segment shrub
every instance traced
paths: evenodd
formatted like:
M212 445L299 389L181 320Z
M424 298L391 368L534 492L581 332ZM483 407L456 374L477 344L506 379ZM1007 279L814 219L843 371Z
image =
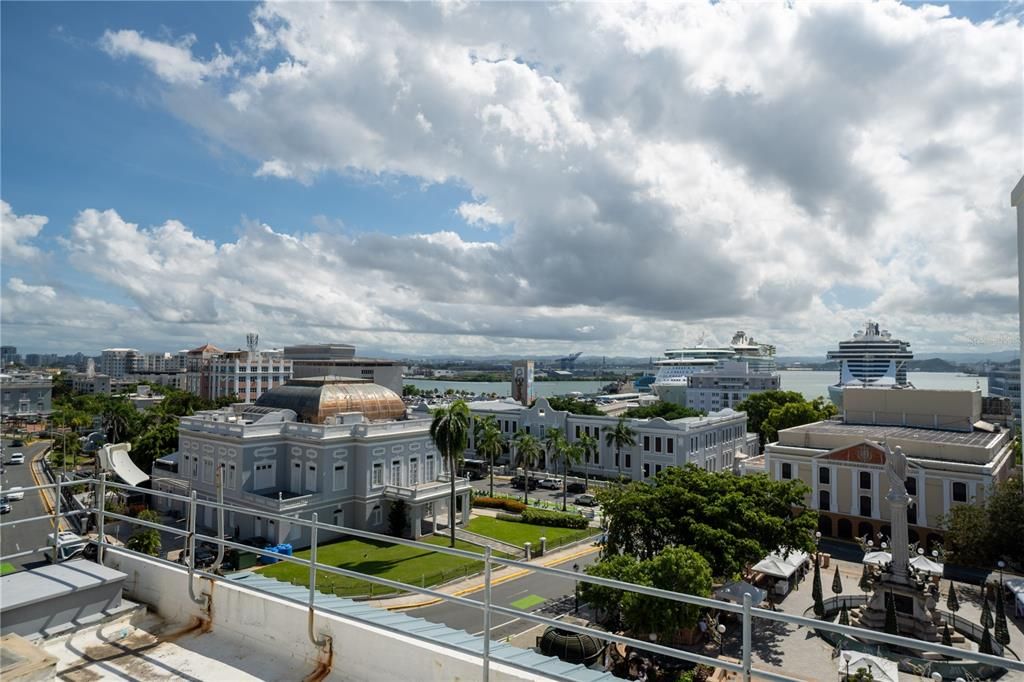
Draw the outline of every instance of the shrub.
M523 510L520 520L525 523L529 523L543 526L560 527L574 529L584 529L588 527L588 520L584 517L580 515L528 508Z
M473 499L473 506L485 508L492 508L501 509L507 512L517 514L522 512L528 507L522 502L514 499L498 498L483 496L478 496Z

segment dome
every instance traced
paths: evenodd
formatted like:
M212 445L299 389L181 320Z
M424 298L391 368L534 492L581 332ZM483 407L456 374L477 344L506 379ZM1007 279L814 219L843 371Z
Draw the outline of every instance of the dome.
M358 412L371 421L395 419L405 416L406 408L400 396L391 390L367 380L334 376L293 379L262 394L256 401L256 406L293 410L301 422L321 424L332 415L349 412Z
M600 640L588 634L581 634L548 626L538 642L541 653L550 656L554 656L569 663L589 665L600 655L604 645Z

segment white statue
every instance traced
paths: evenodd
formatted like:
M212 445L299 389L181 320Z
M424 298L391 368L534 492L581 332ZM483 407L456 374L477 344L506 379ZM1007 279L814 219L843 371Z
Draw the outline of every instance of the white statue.
M894 450L890 450L886 445L886 471L889 479L890 487L890 494L894 494L900 497L908 496L905 483L907 472L907 458L903 453L901 447L897 446Z

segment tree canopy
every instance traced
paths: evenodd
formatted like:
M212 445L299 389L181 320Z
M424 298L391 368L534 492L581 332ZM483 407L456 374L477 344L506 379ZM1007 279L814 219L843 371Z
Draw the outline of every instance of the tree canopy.
M448 517L448 523L450 531L450 547L456 547L456 474L459 463L463 460L471 427L472 417L466 402L458 400L435 411L429 432L430 436L442 458L448 465L450 485Z
M661 418L669 421L682 418L703 416L705 412L668 402L660 401L647 406L629 408L621 415L626 418L646 419Z
M594 403L582 401L576 398L569 396L553 396L546 398L552 409L560 411L567 411L573 414L597 416L604 416ZM531 407L536 403L535 399L530 405Z
M763 391L752 395L737 405L736 409L747 413L748 420L747 431L759 433L762 445L777 439L779 430L830 418L838 412L834 404L822 398L817 398L812 401L805 400L801 394L793 391Z
M990 567L1000 558L1017 567L1024 567L1024 544L1020 540L1024 535L1024 497L1019 479L1009 479L996 485L982 503L960 504L953 506L949 514L943 518L942 524L945 531L945 549L957 563Z
M774 481L764 475L736 476L730 473L710 472L690 465L686 467L669 467L649 480L606 489L598 494L608 523L604 553L608 557L621 553L633 555L642 560L653 558L669 546L689 546L707 559L715 577L729 578L739 573L744 566L757 562L770 552L786 547L810 551L814 549L813 535L817 527L817 514L803 506L808 487L798 481Z

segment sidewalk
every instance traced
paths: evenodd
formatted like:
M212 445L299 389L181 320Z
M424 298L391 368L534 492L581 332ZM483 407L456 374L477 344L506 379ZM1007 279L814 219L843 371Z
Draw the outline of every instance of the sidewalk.
M585 544L554 551L527 563L548 567L556 566L599 551L599 547L593 544ZM424 607L441 603L443 599L417 594L410 594L390 599L369 600L370 605L394 611ZM484 588L484 575L477 576L444 585L436 591L455 596L463 596L480 591ZM507 567L501 567L496 570L492 568L491 587L533 573L528 569L522 569Z

